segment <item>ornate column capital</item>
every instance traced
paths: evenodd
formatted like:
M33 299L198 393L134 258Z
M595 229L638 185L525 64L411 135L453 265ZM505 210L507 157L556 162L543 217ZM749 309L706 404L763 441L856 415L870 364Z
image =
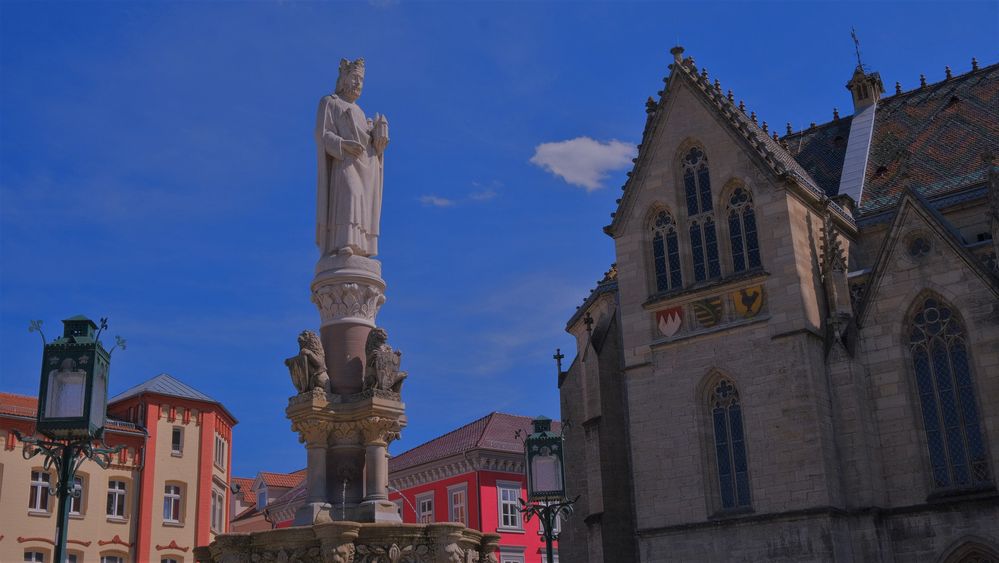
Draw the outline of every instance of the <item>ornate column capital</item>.
M360 421L361 429L365 445L388 445L388 443L398 438L402 428L401 424L397 419L375 416L369 416Z
M375 284L358 280L344 281L324 280L324 282L313 287L312 300L318 307L321 319L321 327L346 322L365 325L375 327L375 318L381 306L385 301L384 289Z
M308 447L326 446L333 425L330 421L323 419L304 419L292 421L292 430L298 433L300 443L306 443Z

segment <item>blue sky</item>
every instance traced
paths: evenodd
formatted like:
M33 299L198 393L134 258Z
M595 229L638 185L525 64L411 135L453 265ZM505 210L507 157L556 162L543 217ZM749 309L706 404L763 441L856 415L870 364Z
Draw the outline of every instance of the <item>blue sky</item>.
M362 105L368 114L385 113L390 127L380 248L388 299L379 316L410 375L405 392L410 425L391 449L397 453L495 410L518 414L559 416L553 349L573 351L564 323L614 259L612 241L603 234L644 124L644 100L660 90L675 42L777 130L831 120L833 106L849 114L848 80L855 63L850 27L857 26L865 64L880 72L890 93L896 80L907 90L917 86L920 73L941 81L945 66L966 73L973 55L984 65L998 61L999 2L689 3L415 3L381 1L366 3L85 3L0 3L0 390L36 394L41 341L25 329L30 319L43 319L50 338L60 333L60 319L79 314L110 317L111 332L128 338L128 349L113 356L110 385L113 394L164 371L222 401L239 419L233 452L236 475L304 467L305 455L282 412L292 387L282 360L296 352L295 335L320 321L308 295L314 260L315 153L312 137L317 100L333 88L339 58L364 56L368 66Z

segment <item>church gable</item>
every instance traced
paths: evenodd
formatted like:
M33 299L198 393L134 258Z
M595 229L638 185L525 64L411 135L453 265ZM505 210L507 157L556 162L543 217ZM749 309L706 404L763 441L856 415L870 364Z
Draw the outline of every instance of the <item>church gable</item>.
M980 261L967 250L960 239L943 217L913 192L903 194L895 217L872 269L871 280L858 308L858 325L864 327L873 324L881 324L877 316L894 315L891 322L898 322L897 313L906 308L915 295L924 290L932 290L955 302L967 298L995 301L999 296L999 279L985 268Z

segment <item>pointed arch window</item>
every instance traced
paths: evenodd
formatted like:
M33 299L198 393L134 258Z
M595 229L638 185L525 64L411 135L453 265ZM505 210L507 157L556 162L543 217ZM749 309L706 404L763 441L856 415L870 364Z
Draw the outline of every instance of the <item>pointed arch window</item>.
M652 249L656 287L656 292L664 292L682 287L682 280L678 242L677 227L672 215L667 210L661 210L655 215L652 225Z
M925 297L912 321L909 342L921 408L933 481L936 488L972 487L990 482L990 474L974 388L965 330L950 306L933 297Z
M713 218L712 198L707 159L703 151L695 146L682 158L682 166L686 201L695 281L699 281L720 276L720 270L717 245L716 227Z
M711 413L714 437L714 448L721 505L723 510L728 510L751 507L748 477L748 466L745 448L741 408L738 391L730 380L722 379L713 388L711 399Z
M753 201L751 193L743 187L738 187L732 193L728 202L728 222L734 273L760 267L761 263Z

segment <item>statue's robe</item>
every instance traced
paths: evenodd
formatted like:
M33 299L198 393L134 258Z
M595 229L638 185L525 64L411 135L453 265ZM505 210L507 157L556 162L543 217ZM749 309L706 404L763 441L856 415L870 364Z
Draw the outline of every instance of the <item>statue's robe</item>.
M383 159L377 155L371 141L371 124L359 106L334 95L324 96L319 105L315 135L318 149L317 242L323 256L334 254L342 248L349 246L356 255L376 256L383 185ZM342 149L342 143L349 140L359 143L366 148L359 157L354 157Z

